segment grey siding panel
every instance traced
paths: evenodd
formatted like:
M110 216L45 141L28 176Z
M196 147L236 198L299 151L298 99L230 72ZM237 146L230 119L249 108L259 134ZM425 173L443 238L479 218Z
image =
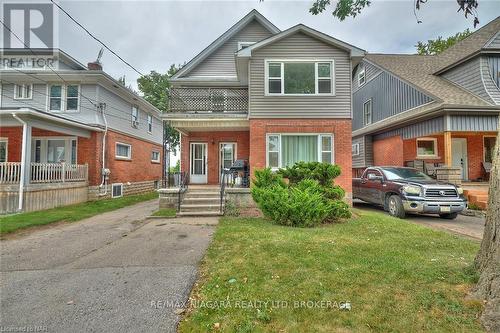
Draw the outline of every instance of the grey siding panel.
M352 167L355 168L361 168L366 166L365 157L365 142L364 137L359 137L357 138L353 138L352 140L352 144L359 144L359 155L353 155L352 158Z
M1 94L2 94L1 99L2 100L1 107L4 108L14 108L31 107L40 110L46 110L47 84L33 84L33 98L28 100L18 100L14 99L14 84L3 84Z
M486 48L495 49L500 49L500 33L497 33L497 35L495 37L489 44Z
M360 71L361 71L363 67L365 70L365 78L366 78L365 82L367 82L371 80L375 77L382 72L379 68L365 61L362 61L356 68L356 69L353 75L352 86L353 91L354 91L358 90L359 86L358 85L358 75Z
M487 57L481 57L481 68L484 85L488 94L495 104L500 105L500 90L497 84L494 80L492 75L491 75L489 62Z
M444 73L443 76L447 79L482 98L489 102L493 102L486 90L486 89L481 76L481 57L477 57L467 62L456 67Z
M500 55L498 56L492 56L488 57L488 62L490 74L491 75L493 80L497 87L500 87Z
M498 116L474 115L451 115L449 119L449 130L454 131L498 131Z
M131 118L131 114L132 104L126 101L103 87L99 87L99 101L106 103L106 116L109 128L119 131L161 144L162 142L162 136L163 126L161 120L155 117L153 120L153 130L152 134L148 133L147 128L147 113L140 109L139 110L139 123L138 128L132 127Z
M366 101L372 98L372 123L380 121L392 116L427 103L432 102L432 98L421 92L387 72L383 72L364 85L358 90L353 93L353 131L363 127L363 106Z
M403 139L408 139L415 138L438 133L445 131L445 123L443 117L439 117L430 119L413 124L403 127L378 134L373 139L378 140L395 136L402 136Z
M250 111L248 115L252 118L351 118L351 64L349 54L345 51L332 46L302 33L297 33L253 52L250 64L249 93ZM264 67L265 59L287 59L334 59L335 75L335 96L265 96L265 80Z
M254 20L240 31L233 36L184 77L213 76L236 76L235 58L234 54L237 50L238 46L238 42L256 42L271 36L270 32L262 26L259 22Z
M365 161L367 168L368 166L372 166L374 165L373 152L373 140L372 136L365 136Z

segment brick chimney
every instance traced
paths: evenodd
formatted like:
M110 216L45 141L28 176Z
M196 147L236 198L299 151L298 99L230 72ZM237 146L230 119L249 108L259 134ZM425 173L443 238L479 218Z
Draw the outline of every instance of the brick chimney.
M87 64L89 70L93 70L102 71L103 67L102 69L102 64L98 62L89 62L88 65Z

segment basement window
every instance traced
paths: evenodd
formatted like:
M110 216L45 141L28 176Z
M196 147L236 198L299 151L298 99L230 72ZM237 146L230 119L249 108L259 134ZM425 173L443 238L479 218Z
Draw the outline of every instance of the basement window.
M116 198L124 196L123 195L123 184L121 183L116 183L112 184L112 198Z

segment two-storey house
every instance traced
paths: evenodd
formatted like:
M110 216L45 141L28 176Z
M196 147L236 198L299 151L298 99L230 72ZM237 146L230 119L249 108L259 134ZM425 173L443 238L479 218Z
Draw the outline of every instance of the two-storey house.
M159 110L105 73L99 63L91 63L86 67L67 54L57 49L5 49L1 51L0 76L0 211L4 213L21 210L30 211L101 198L114 197L151 190L157 187L162 174L161 167L163 127Z
M237 159L249 160L250 175L257 169L268 167L275 169L292 165L298 161L319 161L338 164L343 172L337 182L351 194L351 69L358 64L364 55L363 50L301 24L281 31L254 9L186 64L172 79L169 112L163 116L181 133L181 170L187 173L191 184L218 184L221 179L221 169L229 167Z

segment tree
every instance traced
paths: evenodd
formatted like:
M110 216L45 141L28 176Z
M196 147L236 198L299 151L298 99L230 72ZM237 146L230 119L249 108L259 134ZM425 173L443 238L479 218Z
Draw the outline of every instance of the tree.
M334 17L336 17L342 21L349 17L355 17L362 12L363 8L370 6L371 2L370 0L338 0L332 13ZM474 28L480 23L477 14L478 0L456 0L459 8L458 11L462 11L467 19L469 15L472 15L474 19ZM325 11L327 7L331 5L331 0L314 0L312 7L309 10L314 16ZM425 4L429 0L414 0L415 10L419 10L421 5ZM417 22L421 24L421 22L417 17ZM416 12L414 10L415 15L416 17Z
M140 77L137 81L139 90L142 92L144 98L153 105L163 112L168 112L168 107L170 84L170 78L182 67L172 64L167 73L161 74L155 71L152 71L148 74ZM163 172L168 172L170 165L170 153L173 152L175 153L179 145L180 141L179 134L168 122L164 128L164 155L166 166Z
M500 130L497 135L496 143L493 156L493 162L492 169L490 173L489 196L487 214L483 238L480 249L475 259L475 266L479 273L479 280L473 292L472 296L486 301L485 308L481 318L483 324L486 329L491 332L500 332ZM500 129L500 116L498 127Z
M467 29L464 31L456 34L445 39L440 36L434 40L428 40L426 43L419 41L416 46L418 54L423 55L435 55L440 53L460 41L464 39L472 33Z

